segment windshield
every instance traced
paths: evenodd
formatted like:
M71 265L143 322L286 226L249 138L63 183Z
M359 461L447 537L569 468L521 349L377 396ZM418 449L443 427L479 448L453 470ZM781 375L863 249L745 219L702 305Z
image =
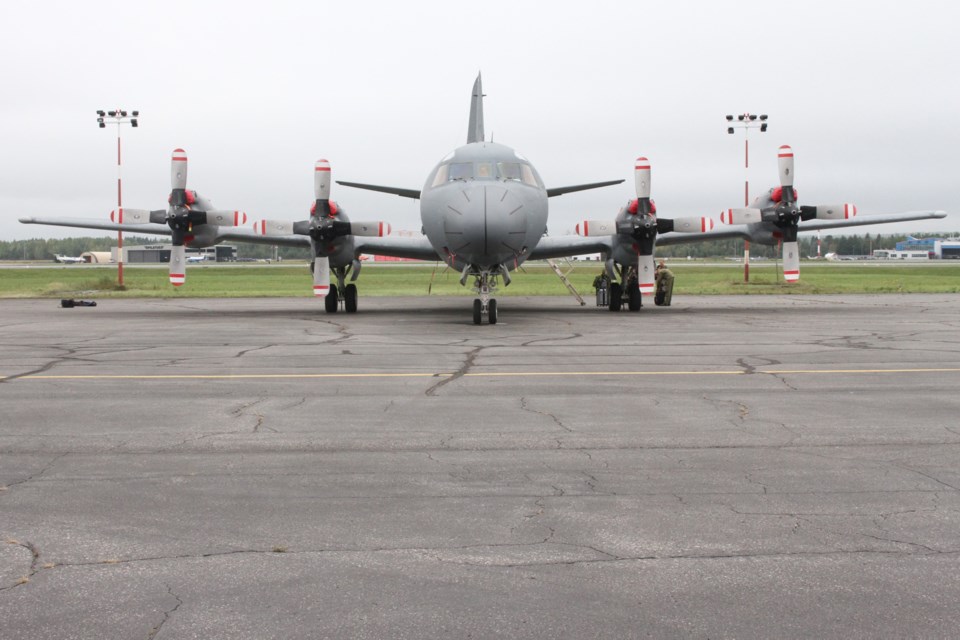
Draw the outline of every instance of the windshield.
M439 166L430 187L436 187L448 182L478 179L483 180L490 180L497 179L505 181L519 182L526 185L543 188L530 165L524 162L462 162L458 163L444 163Z

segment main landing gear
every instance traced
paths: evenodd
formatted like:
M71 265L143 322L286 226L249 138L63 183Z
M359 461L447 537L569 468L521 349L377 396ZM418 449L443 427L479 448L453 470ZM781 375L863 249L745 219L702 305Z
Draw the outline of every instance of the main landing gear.
M356 285L352 282L358 275L358 271L355 269L350 284L346 284L347 275L352 271L351 266L334 268L333 272L337 279L338 284L331 283L329 293L325 296L324 301L325 311L328 313L336 313L341 305L347 313L353 313L357 312L358 306L358 290Z
M619 312L625 302L629 311L639 311L642 306L642 298L635 269L630 267L623 278L623 283L612 281L609 287L609 300L608 307L610 311ZM617 264L616 270L622 274L622 271Z

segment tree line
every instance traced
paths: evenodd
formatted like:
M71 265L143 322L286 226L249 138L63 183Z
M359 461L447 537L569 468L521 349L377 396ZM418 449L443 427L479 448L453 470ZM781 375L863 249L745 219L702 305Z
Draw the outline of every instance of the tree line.
M55 260L54 255L79 256L85 252L109 252L117 243L116 237L78 237L74 238L54 239L37 238L24 240L0 241L0 260L34 261ZM237 247L237 257L260 259L272 259L278 257L285 259L309 259L310 253L307 248L269 246L249 243L229 243ZM169 244L171 239L165 236L157 237L124 235L124 246L135 246Z

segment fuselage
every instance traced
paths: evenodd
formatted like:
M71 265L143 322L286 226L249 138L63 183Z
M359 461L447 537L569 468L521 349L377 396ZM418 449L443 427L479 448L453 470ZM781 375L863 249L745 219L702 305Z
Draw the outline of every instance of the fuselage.
M540 177L530 162L507 146L490 142L475 142L460 147L449 154L430 172L421 194L421 216L423 231L440 257L452 267L461 271L468 267L472 273L514 269L522 263L546 232L548 209L547 193Z

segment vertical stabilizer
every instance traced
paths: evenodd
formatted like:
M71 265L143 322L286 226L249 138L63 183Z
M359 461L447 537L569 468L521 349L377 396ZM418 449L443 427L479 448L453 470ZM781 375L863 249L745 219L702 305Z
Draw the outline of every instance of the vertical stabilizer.
M468 132L467 143L483 142L485 138L483 116L483 97L481 75L478 73L473 89L471 103Z

